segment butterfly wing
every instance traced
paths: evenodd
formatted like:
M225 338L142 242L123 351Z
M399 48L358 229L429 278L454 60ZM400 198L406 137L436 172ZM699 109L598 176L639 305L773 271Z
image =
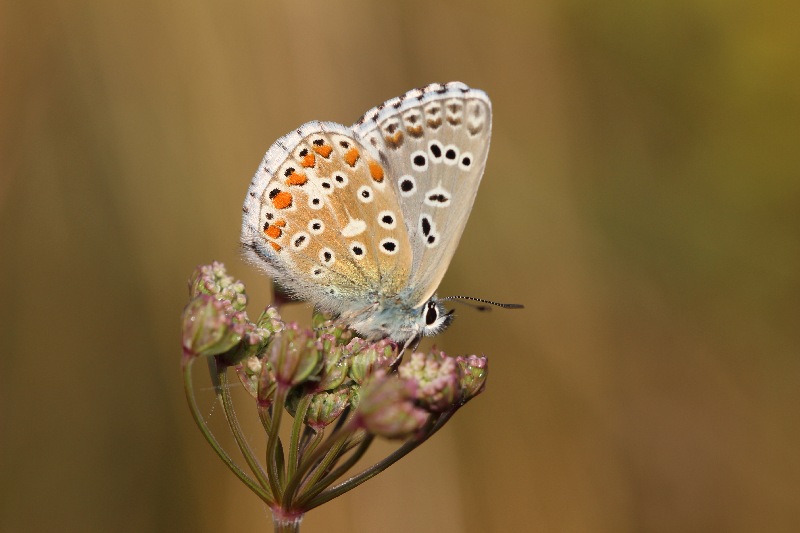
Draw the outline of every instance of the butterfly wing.
M351 129L339 124L324 122L311 122L276 141L266 154L250 185L243 208L242 243L247 258L298 298L310 301L323 310L334 313L355 312L373 304L378 296L397 294L408 283L412 254L407 233L402 225L400 208L386 177L384 166L355 138Z
M391 177L391 186L399 201L411 245L413 257L406 299L415 308L427 301L438 287L454 254L470 213L486 163L491 135L491 102L485 93L458 82L433 84L421 89L412 90L369 111L353 127L354 131L385 163Z

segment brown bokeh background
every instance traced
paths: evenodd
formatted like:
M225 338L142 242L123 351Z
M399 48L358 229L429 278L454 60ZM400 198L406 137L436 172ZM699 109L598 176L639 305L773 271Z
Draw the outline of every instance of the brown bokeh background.
M466 308L438 343L451 353L487 353L492 363L488 389L431 441L382 475L305 517L304 531L466 531L800 531L800 99L800 3L775 0L748 4L707 1L394 2L78 0L0 4L0 531L270 531L269 513L225 469L199 435L186 407L179 373L179 315L186 298L185 281L196 264L222 259L251 289L251 315L270 300L269 283L238 257L240 205L251 175L273 140L305 121L324 118L350 124L368 108L415 86L456 79L486 90L494 102L494 138L484 182L463 239L439 292L524 302L525 311L478 313ZM222 417L206 387L200 401L213 423ZM306 317L309 309L295 306L289 317ZM380 442L372 458L392 448ZM251 439L260 438L254 414Z

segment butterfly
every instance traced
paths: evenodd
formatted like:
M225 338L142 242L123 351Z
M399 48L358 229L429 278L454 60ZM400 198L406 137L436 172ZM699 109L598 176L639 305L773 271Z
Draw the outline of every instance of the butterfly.
M492 114L489 96L458 81L411 90L368 111L351 127L331 122L311 121L277 140L267 152L250 185L244 202L241 242L246 258L273 278L290 296L310 302L371 341L387 337L401 344L442 332L454 319L435 293L453 256L469 216L485 167L490 143Z

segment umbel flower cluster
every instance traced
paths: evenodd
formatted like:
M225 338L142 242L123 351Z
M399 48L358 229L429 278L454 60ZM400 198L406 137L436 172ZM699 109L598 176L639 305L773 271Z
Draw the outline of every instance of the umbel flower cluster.
M207 441L235 475L272 509L277 531L298 531L302 514L352 489L386 469L440 429L460 407L483 390L487 373L487 358L474 356L452 358L441 352L399 354L397 345L387 339L371 344L316 313L310 329L282 321L276 309L269 306L254 323L245 312L247 301L244 285L228 276L221 262L199 267L189 280L190 300L183 312L182 329L184 383L191 413ZM221 446L212 434L198 407L190 371L196 359L208 360L215 391L231 431L250 473L241 468ZM251 398L266 435L266 461L259 461L242 431L231 399L230 368ZM404 441L392 454L375 464L339 482L362 457L376 436ZM287 423L292 417L289 442L282 442L279 433L282 421Z

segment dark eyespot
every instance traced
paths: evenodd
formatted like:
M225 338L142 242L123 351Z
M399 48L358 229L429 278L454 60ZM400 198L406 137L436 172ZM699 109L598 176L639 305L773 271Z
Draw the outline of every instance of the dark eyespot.
M295 239L293 244L294 244L295 247L298 247L305 241L306 237L302 235Z
M312 204L315 205L319 205L320 203L320 199L316 198L312 199Z
M455 150L449 148L445 154L445 156L446 158L452 160L456 158L456 154Z
M340 183L344 182L344 177L342 176L337 174L334 178L337 183Z
M465 166L469 166L471 163L471 159L468 157L464 157L462 160L462 164Z
M304 156L308 155L308 149L305 149L305 148L299 152L299 155L302 157L306 157Z
M330 189L331 188L331 184L328 182L323 182L322 185L322 187L326 189Z
M315 139L313 142L313 144L317 146L321 146L324 144L324 140L322 139Z
M428 235L427 241L429 244L433 244L434 243L436 239L434 235L430 235L429 237Z
M295 169L291 167L290 167L285 170L284 175L285 177L289 177L291 174L295 172Z
M268 220L272 220L274 217L275 216L271 213L267 213L266 215L266 219Z
M272 199L273 199L281 192L280 189L274 189L269 192L269 198Z
M425 157L422 155L418 155L414 157L413 162L415 165L421 167L425 165L426 161Z
M332 254L331 253L326 251L326 252L323 253L323 257L325 262L329 262L331 260L332 256Z
M341 147L346 149L347 148L349 147L349 143L346 141L341 141L340 144Z
M401 190L404 192L409 192L413 190L414 186L413 182L410 180L403 180L400 185Z
M393 242L389 241L382 243L382 246L385 250L389 252L393 252L396 248L396 244Z
M421 221L421 225L423 234L427 237L430 233L431 229L431 225L429 220L427 217L423 217Z
M361 193L362 197L365 198L369 198L370 196L370 192L367 190L363 190Z
M359 256L363 254L363 252L362 248L358 246L354 246L352 249L352 250L354 254Z
M314 230L318 230L322 227L320 223L317 222L312 224L312 229Z
M386 224L392 224L394 219L393 218L393 217L389 215L384 215L381 220Z
M430 148L432 154L437 158L441 157L442 152L440 146L436 145L437 144L432 144Z

